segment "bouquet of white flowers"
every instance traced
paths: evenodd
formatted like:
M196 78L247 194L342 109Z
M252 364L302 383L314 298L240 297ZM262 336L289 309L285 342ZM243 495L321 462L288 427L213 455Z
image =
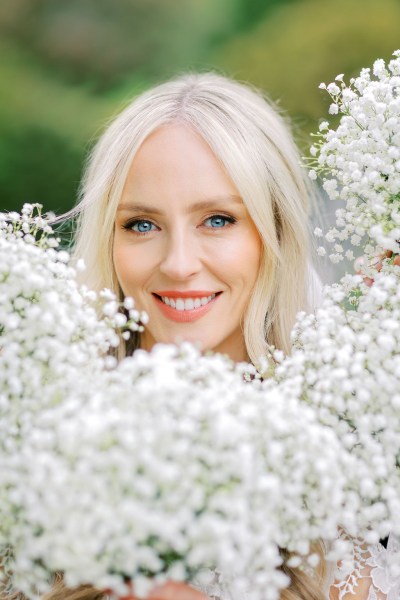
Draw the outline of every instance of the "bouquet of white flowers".
M136 594L143 595L153 584L167 579L190 580L206 568L217 568L231 587L251 598L276 598L288 580L278 569L282 562L278 547L285 547L297 555L290 563L316 565L317 557L310 552L311 542L320 538L335 540L346 499L343 491L349 474L355 470L352 458L342 447L333 430L318 423L313 411L294 399L282 399L278 392L258 393L222 358L201 357L192 347L159 346L151 353L138 351L133 358L125 359L114 371L104 372L81 396L67 394L57 406L26 415L17 453L11 445L5 457L5 483L12 501L8 541L14 552L12 567L16 585L30 595L35 586L45 590L50 573L62 570L69 587L88 582L124 594L126 578L132 579Z
M311 550L313 540L334 540L349 502L344 489L357 464L331 429L318 422L313 410L302 405L296 398L282 398L277 388L266 396L257 378L250 384L251 365L234 366L225 358L201 356L193 347L156 346L151 354L140 350L117 365L103 355L117 340L115 328L128 323L117 314L117 301L105 292L107 322L97 316L91 295L77 285L65 253L55 253L50 235L35 245L27 208L21 217L14 216L14 226L5 223L0 234L0 292L4 298L0 360L1 384L1 428L0 457L1 469L0 538L5 572L13 575L9 582L30 596L48 590L51 575L62 570L67 586L89 583L121 594L127 591L127 579L132 579L137 595L143 595L154 582L170 578L191 580L209 568L221 570L228 585L254 599L275 599L288 579L279 569L283 560L279 548L291 551L290 564L316 565L318 558ZM136 321L146 317L131 312L131 327L138 327ZM20 224L26 223L27 234L19 236Z
M82 265L72 268L69 264L70 257L67 251L58 250L58 240L53 234L47 220L40 215L40 207L26 204L21 215L17 213L0 214L0 409L7 414L15 413L16 422L21 422L25 412L44 408L45 401L54 404L61 400L65 391L73 389L80 384L82 378L76 375L81 367L99 371L106 365L113 364L112 357L104 357L109 349L119 344L119 333L122 329L135 330L143 326L138 321L147 317L135 311L132 299L126 299L124 313L119 312L119 304L113 294L106 290L98 295L77 284L76 274ZM8 430L0 418L0 444L18 432ZM37 405L44 385L48 392Z
M319 174L323 179L323 186L331 199L346 201L346 206L336 211L336 226L326 234L327 241L335 245L330 257L333 262L340 262L344 257L353 260L353 250L344 250L343 241L349 240L354 247L361 247L367 257L387 250L399 255L400 249L400 49L387 66L381 58L374 63L372 73L370 69L362 69L360 76L351 80L348 87L343 81L343 75L339 75L334 83L319 86L327 90L333 101L329 111L331 115L342 114L339 125L336 129L331 129L327 121L321 122L316 141L311 149L310 168L310 177L315 180ZM321 245L320 254L324 254L325 250ZM317 235L323 234L318 227Z
M400 51L396 51L387 68L381 59L374 63L372 77L370 69L366 69L346 87L341 74L330 85L321 84L333 100L329 113L342 115L338 127L332 130L326 121L321 124L317 142L312 148L310 178L315 179L318 172L323 178L323 186L333 200L346 200L346 208L337 210L336 226L326 234L327 241L334 243L334 252L330 256L331 260L354 259L353 250L344 251L341 241L349 239L354 246L362 246L364 254L357 261L358 275L346 275L339 283L325 288L322 306L312 315L300 314L292 334L294 348L291 356L283 359L278 355L274 381L264 384L267 389L276 385L287 393L302 398L316 409L321 421L335 429L346 447L361 460L353 488L360 502L353 532L350 524L345 526L351 535L361 535L371 543L393 531L399 533L400 495L400 205ZM322 231L318 228L315 234L322 237Z
M301 398L315 408L321 422L332 427L352 454L360 459L354 481L348 480L349 488L354 490L354 513L349 523L341 523L350 535L362 537L371 544L387 536L390 531L400 533L398 517L400 513L400 292L400 267L389 267L376 274L375 282L371 288L364 283L361 276L346 277L341 283L325 289L323 304L313 315L300 314L292 334L294 346L291 356L284 358L276 368L275 379L264 384L268 394L276 385L285 394ZM358 300L355 308L348 310L348 297Z

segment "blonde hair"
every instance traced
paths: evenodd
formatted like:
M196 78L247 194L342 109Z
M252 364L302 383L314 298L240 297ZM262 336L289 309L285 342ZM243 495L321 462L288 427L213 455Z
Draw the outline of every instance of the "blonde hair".
M184 75L155 87L136 98L108 127L91 154L81 188L81 200L73 212L79 214L75 251L76 256L84 259L87 266L87 284L97 291L107 286L122 296L113 265L112 251L115 214L130 165L143 141L159 127L173 123L184 123L194 129L208 144L236 186L262 239L264 248L261 259L260 272L243 319L242 328L249 358L256 365L271 344L289 353L290 348L290 333L297 311L307 309L307 290L309 286L309 233L308 224L310 192L290 130L275 108L256 90L214 73Z

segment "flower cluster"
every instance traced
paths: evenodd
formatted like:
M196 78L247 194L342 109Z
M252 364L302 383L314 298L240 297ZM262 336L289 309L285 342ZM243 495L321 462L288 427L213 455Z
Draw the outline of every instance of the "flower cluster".
M67 585L74 586L89 581L101 588L110 588L123 595L125 577L133 579L136 594L144 594L150 585L168 578L190 580L205 568L218 568L239 594L247 593L249 598L275 598L288 581L279 568L282 562L279 546L293 551L292 564L308 563L312 568L318 559L310 550L311 542L319 538L335 540L344 498L343 491L348 473L354 469L352 459L344 450L333 430L319 424L313 412L295 399L284 400L277 389L268 394L244 381L241 373L222 357L204 357L190 345L179 348L159 345L150 353L138 350L133 357L122 360L115 370L105 371L80 392L65 393L62 402L40 411L25 411L17 451L11 444L3 454L3 481L8 491L8 543L14 550L13 568L15 585L30 595L34 587L45 590L50 572L63 570Z
M0 351L0 456L1 468L0 537L4 571L13 575L9 583L32 597L48 589L51 574L61 570L69 587L88 582L121 594L127 591L126 578L133 580L136 594L144 594L155 580L199 578L206 568L217 568L240 596L246 591L250 599L276 599L288 580L280 569L283 559L280 548L290 551L289 564L314 568L318 560L311 547L316 539L334 540L347 506L346 481L357 465L332 428L320 424L313 410L294 397L283 398L278 388L265 395L255 370L245 364L235 366L221 356L202 356L193 346L156 346L151 353L139 351L117 364L104 355L118 340L114 329L124 324L118 317L116 300L105 291L107 319L97 317L92 295L78 287L66 253L54 251L51 233L25 213L9 222L3 217L0 232L0 293L2 297Z
M313 315L299 314L293 333L294 348L291 356L280 361L275 371L275 381L264 384L267 390L276 386L284 393L301 398L315 410L321 422L334 429L344 445L360 461L353 481L348 480L349 492L353 491L353 507L350 521L342 522L345 528L351 535L362 535L364 539L372 543L388 535L389 531L400 533L398 518L400 509L400 267L384 266L371 287L366 286L361 276L345 276L341 283L326 288L322 304ZM353 309L348 306L350 299Z
M331 199L345 201L345 207L336 210L336 226L326 234L326 240L334 245L330 257L333 262L340 262L344 257L353 260L353 251L346 248L343 243L347 240L368 257L389 250L396 254L400 253L400 49L386 67L382 59L375 61L372 70L365 68L357 78L351 79L348 87L343 81L343 75L339 75L333 84L319 86L327 90L332 100L329 113L342 115L338 127L332 130L327 121L321 123L316 141L312 147L309 162L311 179L316 179L319 174L322 178L324 188ZM321 245L320 254L324 254L325 250ZM323 233L318 229L317 234Z
M112 291L104 290L98 295L77 283L77 273L85 267L79 262L74 268L70 264L70 256L68 252L58 249L59 241L55 236L47 220L40 215L40 206L26 204L21 213L0 213L0 359L6 368L0 370L0 388L16 396L26 397L48 378L56 379L63 369L88 363L119 344L118 333L140 330L147 321L147 316L135 310L133 300L127 297L122 308Z
M400 394L400 120L400 51L396 51L387 66L382 59L375 61L372 71L366 68L346 87L341 74L330 85L321 84L331 97L330 115L342 114L337 130L331 129L326 121L321 124L318 140L311 149L310 178L322 177L324 188L331 199L345 201L345 207L336 211L336 226L325 235L327 241L334 244L331 260L354 259L353 250L345 250L343 242L348 240L362 252L355 265L358 276L346 275L339 283L325 289L323 304L313 315L300 314L292 334L294 345L294 352L277 367L275 383L302 398L317 410L320 420L334 428L352 454L361 460L354 488L361 504L357 512L357 529L367 540L386 536L389 530L398 531L397 516L400 509ZM322 229L316 228L315 235L322 237ZM325 249L321 246L319 253L324 255Z
M23 441L22 432L25 416L62 402L67 389L72 393L85 384L83 369L88 368L93 374L110 366L113 357L106 357L107 350L119 344L119 334L125 329L135 330L142 326L138 318L145 316L135 313L130 299L123 315L119 311L119 304L111 292L105 291L98 296L77 284L77 270L69 265L70 256L67 252L57 249L59 243L48 223L40 214L40 206L26 204L21 213L0 214L0 452L7 452L10 447L17 453L18 444ZM14 511L3 479L0 494L3 513L0 528L2 534L8 531L10 515ZM5 477L5 464L0 475Z

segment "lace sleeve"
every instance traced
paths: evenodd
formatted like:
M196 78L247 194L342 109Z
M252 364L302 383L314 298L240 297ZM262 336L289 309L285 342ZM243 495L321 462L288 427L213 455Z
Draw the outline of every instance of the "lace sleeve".
M369 546L359 540L352 540L353 548L353 563L350 572L343 567L339 566L334 573L330 573L327 578L324 593L327 599L332 600L400 600L400 537L390 535L386 549L382 544ZM239 593L224 578L218 571L204 570L192 585L212 600L245 600L247 594Z
M330 589L330 600L400 600L400 538L391 534L386 548L380 544L368 546L357 540L354 541L354 567L350 574L339 567L335 575L336 579Z

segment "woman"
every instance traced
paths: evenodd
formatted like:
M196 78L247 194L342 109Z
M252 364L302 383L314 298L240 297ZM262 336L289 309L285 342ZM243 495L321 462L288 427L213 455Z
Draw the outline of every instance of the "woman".
M269 344L290 352L290 332L297 311L310 309L315 301L317 286L310 267L308 219L311 193L294 143L286 125L278 113L258 92L215 74L184 76L148 91L132 102L109 126L92 153L82 188L82 199L75 212L79 213L76 253L87 265L87 282L93 289L112 288L123 298L126 294L134 297L138 308L149 313L149 325L120 354L130 353L136 348L150 349L155 343L188 340L200 345L201 349L226 353L235 361L250 361L257 364ZM316 573L311 575L301 570L287 569L293 583L281 596L286 600L348 599L367 600L371 582L370 552L360 552L359 571L349 586L331 587L323 558ZM203 593L186 585L171 582L151 593L152 600L205 600ZM99 592L83 587L80 598L93 597ZM60 582L53 594L67 595ZM323 557L323 545L317 549Z
M97 290L105 286L136 296L139 307L149 312L150 323L143 343L148 347L154 341L171 341L176 336L196 340L198 331L207 323L220 321L223 314L237 332L242 320L242 333L234 340L241 347L228 349L233 358L257 360L265 351L267 341L288 352L290 348L289 336L296 312L309 305L309 239L308 220L310 191L301 167L297 150L284 122L273 108L257 93L217 75L188 76L160 86L140 96L112 123L95 148L83 183L76 251L77 255L85 259L90 285ZM215 307L203 318L183 324L167 320L164 328L150 338L154 322L160 327L159 307L150 294L170 289L176 291L224 292L213 301ZM199 272L201 260L210 268L209 260L219 269L220 259L226 277L231 272L235 281L225 280L221 272ZM211 349L227 349L219 341L203 337L204 346ZM160 265L162 272L158 277L149 274L163 254L167 263ZM200 217L221 216L220 221L208 221L200 230ZM253 255L248 257L242 253L251 239ZM247 279L235 283L244 267ZM150 213L149 208L157 208L161 214ZM124 265L135 265L129 273ZM150 264L149 255L158 257ZM185 257L189 264L180 264ZM203 207L193 205L204 201Z

